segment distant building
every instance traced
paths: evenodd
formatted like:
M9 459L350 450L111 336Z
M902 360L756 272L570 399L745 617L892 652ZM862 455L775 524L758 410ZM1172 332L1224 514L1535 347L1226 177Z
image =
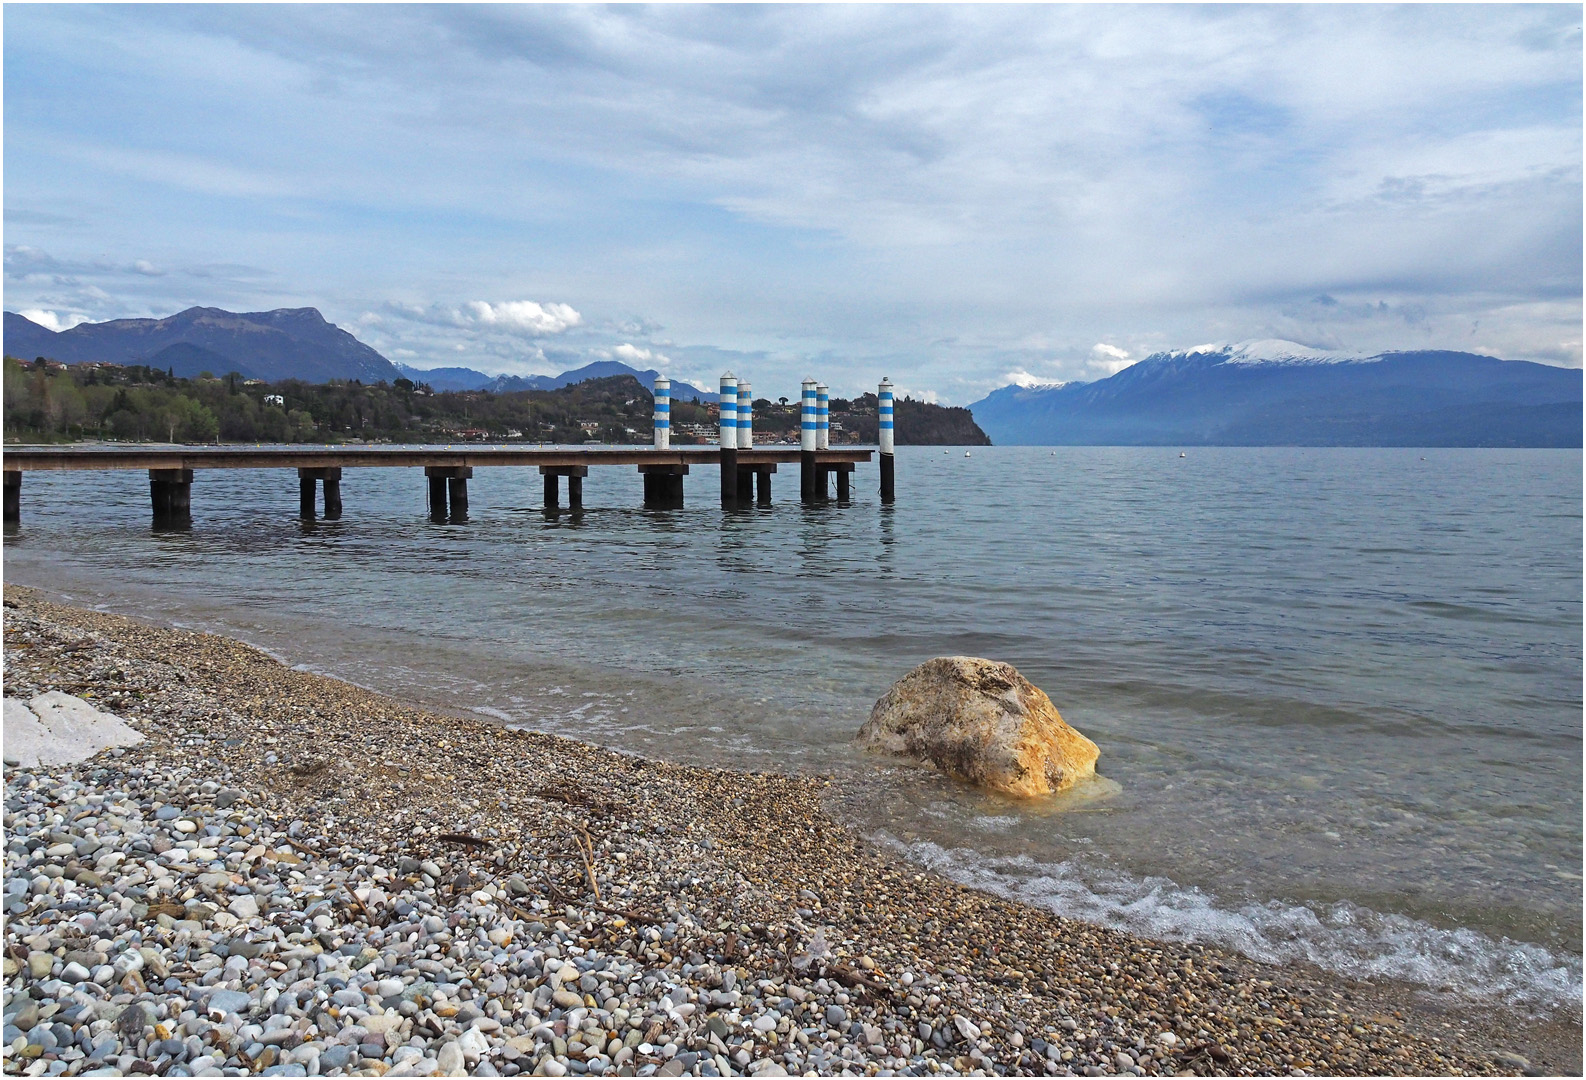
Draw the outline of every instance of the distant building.
M272 405L284 407L285 401L282 395L271 394L264 396L263 401L265 405Z

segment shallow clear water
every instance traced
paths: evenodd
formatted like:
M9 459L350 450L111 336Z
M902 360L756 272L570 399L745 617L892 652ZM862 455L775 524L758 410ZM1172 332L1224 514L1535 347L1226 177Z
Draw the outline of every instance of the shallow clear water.
M1154 934L1217 941L1272 960L1300 956L1355 975L1391 975L1545 1008L1581 1000L1582 473L1580 452L1517 450L1205 449L1015 448L900 450L897 504L877 504L873 466L859 468L854 505L805 508L786 500L796 476L778 474L773 508L723 514L713 469L694 470L684 511L641 511L639 476L627 467L591 470L582 518L546 518L533 470L478 469L467 525L429 524L418 470L348 470L343 521L302 526L290 471L200 472L191 532L152 533L142 473L27 475L22 526L6 535L6 577L97 604L237 635L296 662L388 692L674 759L831 772L843 777L838 808L869 834L951 874L1061 911ZM960 652L1013 662L1103 749L1099 769L1112 782L1043 808L978 795L923 770L857 756L848 741L890 683L924 658Z

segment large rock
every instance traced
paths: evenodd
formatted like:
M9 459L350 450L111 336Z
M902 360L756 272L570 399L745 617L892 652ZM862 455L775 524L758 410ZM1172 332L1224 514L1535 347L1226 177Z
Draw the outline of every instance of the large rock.
M1099 751L1094 743L1067 725L1044 692L1030 683L1011 665L973 657L957 656L933 658L902 677L877 703L855 740L866 749L930 762L948 774L993 790L1021 796L1039 796L1061 791L1094 774Z
M142 742L143 736L115 715L101 711L82 699L56 690L34 696L26 705L14 698L4 698L4 757L6 762L28 767L84 761L107 747L130 746Z

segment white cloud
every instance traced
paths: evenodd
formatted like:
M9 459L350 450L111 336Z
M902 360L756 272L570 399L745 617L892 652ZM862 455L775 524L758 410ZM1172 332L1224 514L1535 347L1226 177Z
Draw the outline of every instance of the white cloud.
M24 309L18 313L33 322L53 331L59 332L90 320L89 316L81 313L58 313L54 311L41 309Z
M473 300L456 307L439 304L427 306L396 302L387 303L386 309L389 313L417 322L525 337L539 337L560 334L584 322L581 313L566 303L543 303L528 300L496 302ZM378 314L369 311L359 319L365 326L381 322Z
M1091 348L1092 356L1086 360L1086 367L1091 370L1104 372L1109 376L1119 372L1135 363L1128 351L1106 343L1097 343Z
M561 333L583 322L581 314L569 305L561 303L541 303L523 300L502 302L494 304L484 301L471 301L465 304L459 313L459 322L533 336L541 336Z
M795 387L809 357L844 356L843 377L865 387L886 370L952 397L1014 375L1088 380L1117 372L1129 358L1084 343L1126 340L1132 357L1190 342L1274 337L1367 349L1446 347L1580 364L1580 12L1560 5L1262 6L768 6L721 11L677 6L120 6L23 5L7 13L7 67L53 104L8 126L7 203L69 212L69 219L8 219L7 277L12 305L104 317L204 303L244 310L312 302L333 313L379 309L391 343L483 367L527 363L537 341L575 341L554 358L638 341L671 354L673 370L719 370L716 352L761 356L760 386ZM222 256L270 269L191 280ZM369 299L407 294L449 301L398 312ZM151 277L133 259L153 251L167 276ZM80 286L96 281L115 295L97 306ZM462 297L575 297L569 304Z
M669 358L663 354L627 343L623 343L614 347L611 351L612 356L616 359L631 365L635 365L653 363L661 367L666 367L671 362Z

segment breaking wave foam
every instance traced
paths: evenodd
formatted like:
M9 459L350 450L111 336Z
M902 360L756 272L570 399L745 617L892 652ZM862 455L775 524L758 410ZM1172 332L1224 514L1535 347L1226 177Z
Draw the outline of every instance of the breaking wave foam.
M1134 878L1114 872L1083 870L1072 861L1041 863L1027 856L991 857L966 849L948 849L927 841L905 843L883 832L873 838L951 880L1063 916L1131 932L1143 937L1221 946L1267 963L1305 961L1354 979L1386 978L1454 991L1476 1001L1499 1001L1535 1013L1582 1009L1582 958L1554 952L1542 946L1493 938L1472 929L1442 929L1403 915L1380 913L1345 901L1316 907L1273 900L1231 908L1221 907L1208 893L1160 877Z

